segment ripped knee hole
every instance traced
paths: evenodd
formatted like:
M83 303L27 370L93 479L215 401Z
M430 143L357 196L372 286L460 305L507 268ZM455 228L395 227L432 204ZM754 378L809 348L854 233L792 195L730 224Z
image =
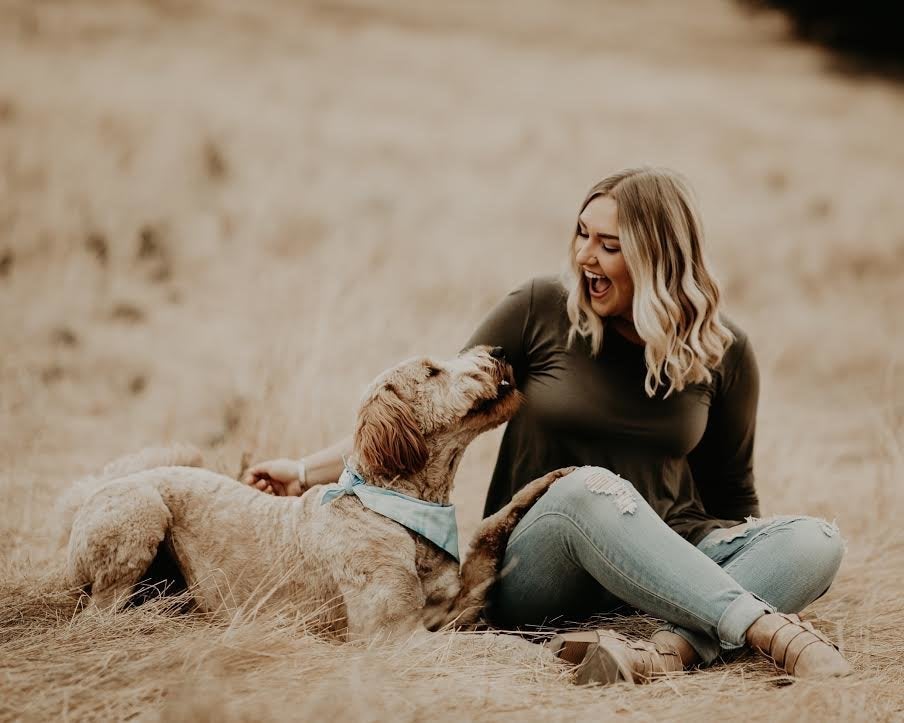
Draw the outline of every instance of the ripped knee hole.
M595 468L593 472L585 479L585 486L590 492L613 497L618 511L623 514L634 514L637 509L637 502L634 489L631 484L615 473L605 468Z

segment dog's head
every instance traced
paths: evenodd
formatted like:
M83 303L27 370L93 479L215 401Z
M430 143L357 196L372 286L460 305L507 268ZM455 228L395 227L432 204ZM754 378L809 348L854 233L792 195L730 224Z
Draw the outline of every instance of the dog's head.
M515 390L513 373L500 348L479 346L462 353L450 360L439 361L424 357L407 360L381 374L368 389L359 412L355 433L354 446L362 471L385 477L414 474L422 470L436 447L459 446L463 449L475 436L510 419L520 405L521 395Z

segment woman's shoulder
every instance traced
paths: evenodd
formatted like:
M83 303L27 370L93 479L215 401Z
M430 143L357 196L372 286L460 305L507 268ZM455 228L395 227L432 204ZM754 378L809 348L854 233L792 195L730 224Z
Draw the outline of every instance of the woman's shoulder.
M564 285L564 280L561 275L546 274L532 277L522 284L522 288L528 290L535 305L541 305L545 307L547 304L564 303L567 298L568 292Z
M732 335L733 339L729 347L729 349L748 344L748 337L745 331L737 322L723 314L721 314L718 319L728 328Z
M500 305L511 310L520 309L521 313L528 317L540 316L541 317L564 310L567 294L561 277L554 275L532 276L510 290Z
M743 371L755 363L752 347L748 336L744 329L733 320L721 314L720 320L728 329L733 337L723 356L722 361L719 366L720 374L731 376L739 371Z

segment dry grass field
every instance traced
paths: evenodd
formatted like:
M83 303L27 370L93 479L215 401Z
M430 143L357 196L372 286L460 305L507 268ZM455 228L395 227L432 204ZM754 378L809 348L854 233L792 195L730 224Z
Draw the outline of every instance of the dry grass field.
M509 2L150 0L143 2L0 0L0 667L0 719L335 720L566 720L617 717L648 720L886 720L904 717L904 483L904 140L904 88L879 79L838 74L820 51L792 43L778 15L748 15L733 2L592 2L588 0ZM436 635L427 646L390 649L323 641L292 610L264 617L243 610L227 621L180 616L158 604L108 616L73 616L71 598L59 588L56 501L72 480L151 442L188 441L203 447L210 467L235 475L245 452L253 459L310 452L350 432L359 395L376 372L413 353L453 354L494 301L530 275L559 270L578 203L592 183L615 169L643 162L672 166L688 175L700 195L711 250L733 318L746 328L757 350L763 381L756 457L764 513L808 513L839 521L849 549L835 586L807 614L844 646L858 673L842 682L787 684L754 655L644 687L580 688L539 649L492 647L486 635ZM499 435L478 439L462 466L454 498L465 538L478 521ZM621 627L644 629L645 619L630 619Z

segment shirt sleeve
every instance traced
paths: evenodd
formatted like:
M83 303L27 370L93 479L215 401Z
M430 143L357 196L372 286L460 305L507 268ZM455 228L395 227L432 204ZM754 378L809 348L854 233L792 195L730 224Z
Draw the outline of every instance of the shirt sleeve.
M749 516L759 516L759 503L754 483L753 458L756 417L759 392L759 373L755 357L746 336L741 335L727 353L714 395L706 428L700 443L689 455L689 463L706 511L715 517L728 520L742 520Z
M528 355L524 339L526 329L530 315L533 295L533 281L529 281L508 293L488 314L480 323L464 346L463 350L479 345L499 346L503 348L507 361L513 366L516 382L520 387L526 376L528 371Z

